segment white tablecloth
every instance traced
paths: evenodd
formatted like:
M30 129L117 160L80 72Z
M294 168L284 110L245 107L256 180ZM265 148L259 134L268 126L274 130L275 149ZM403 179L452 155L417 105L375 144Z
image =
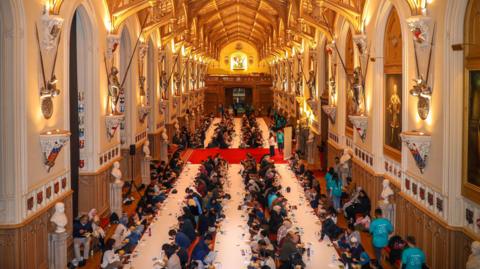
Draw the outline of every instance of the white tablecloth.
M265 148L269 148L269 129L264 119L259 117L259 118L256 119L259 127L262 133L263 141L263 147Z
M311 251L310 260L305 253L304 260L308 268L316 269L323 268L339 268L338 255L335 249L327 239L322 242L319 242L319 234L321 230L321 223L306 199L303 188L295 177L294 173L289 169L287 164L275 164L276 167L281 177L280 182L282 186L282 193L288 201L288 205L294 207L295 205L298 209L290 211L289 216L294 224L294 227L299 227L302 241L305 243L305 246L310 246ZM288 186L292 189L288 194L286 190Z
M216 235L215 250L217 253L217 257L215 261L216 269L227 269L246 268L251 258L251 248L249 242L249 228L247 224L248 214L245 210L238 210L238 207L243 204L243 200L245 196L245 188L241 176L239 172L241 168L241 164L233 164L229 166L228 177L228 183L224 186L226 193L231 194L231 199L224 204L224 213L226 217L221 223L220 230Z
M161 248L164 243L170 243L168 232L171 228L178 225L177 217L182 214L183 201L185 197L185 189L193 184L194 180L200 166L196 164L187 164L177 180L174 187L178 192L174 194L171 192L167 199L165 200L156 220L148 227L151 229L151 236L149 236L148 228L134 251L132 256L130 268L143 269L158 268L154 266L156 259L161 260L162 250Z

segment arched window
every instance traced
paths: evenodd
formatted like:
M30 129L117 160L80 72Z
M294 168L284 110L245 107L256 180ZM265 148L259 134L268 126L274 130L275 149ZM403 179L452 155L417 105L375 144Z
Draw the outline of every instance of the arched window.
M353 98L353 90L352 86L351 81L353 81L354 65L354 48L352 34L351 30L349 28L346 39L345 52L345 62L347 81L346 87L347 87L345 103L346 111L346 135L353 137L353 126L348 117L355 114L355 106Z
M385 78L384 105L384 153L397 161L401 161L401 149L402 143L399 135L402 130L402 55L402 38L400 21L396 9L392 8L387 21L384 38L384 74Z
M462 190L464 195L473 200L480 202L480 114L480 0L471 0L468 5L465 20L465 34L464 63L465 67L464 116L463 159L464 168L463 179L463 186Z

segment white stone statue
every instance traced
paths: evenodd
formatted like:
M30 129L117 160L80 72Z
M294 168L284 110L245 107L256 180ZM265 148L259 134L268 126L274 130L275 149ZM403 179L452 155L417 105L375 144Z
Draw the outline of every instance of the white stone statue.
M149 145L149 143L150 145L149 140L146 140L143 145L143 152L145 156L145 158L149 158L151 157L150 152Z
M50 221L54 223L56 227L55 233L63 233L67 230L65 228L68 222L67 215L66 217L65 211L65 207L64 203L58 201L55 205L55 212L50 219Z
M390 186L390 183L388 179L384 179L382 185L383 185L383 189L381 193L381 196L383 204L389 204L390 202L390 198L394 193Z
M394 193L394 192L390 186L390 183L388 179L384 179L382 183L383 187L380 198L379 205L383 212L384 217L389 220L393 225L395 222L395 214L394 205L390 202L390 198Z
M472 252L469 257L466 265L466 269L476 269L480 268L480 242L478 241L473 241L471 247L471 252Z
M168 136L165 130L163 130L161 136L163 140L163 142L168 142Z
M114 183L117 184L121 184L123 185L122 177L122 173L120 169L120 163L117 161L115 161L113 165L113 168L111 174L115 179Z

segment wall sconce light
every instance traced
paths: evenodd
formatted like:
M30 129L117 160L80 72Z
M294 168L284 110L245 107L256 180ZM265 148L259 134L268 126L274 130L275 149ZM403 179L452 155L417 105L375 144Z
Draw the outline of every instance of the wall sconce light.
M48 172L50 172L51 168L55 165L55 161L62 149L69 141L71 133L68 131L57 129L51 131L47 131L41 134L40 135L40 142L41 148L44 158L44 164Z

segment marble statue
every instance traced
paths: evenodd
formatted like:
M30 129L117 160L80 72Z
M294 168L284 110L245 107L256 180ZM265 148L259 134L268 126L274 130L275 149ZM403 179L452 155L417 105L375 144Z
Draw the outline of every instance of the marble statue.
M351 156L348 149L344 149L344 152L340 159L339 163L338 172L339 176L342 180L342 182L344 186L348 185L347 178L351 177L351 164L350 159L351 161Z
M162 141L161 146L161 148L160 157L162 161L168 161L168 149L169 139L166 131L164 129L161 134Z
M65 207L64 203L58 201L55 205L55 212L50 219L50 221L56 225L56 228L55 233L64 233L66 230L66 226L68 222L67 215L66 217L65 211Z
M379 205L383 212L384 217L389 220L393 224L395 223L394 206L390 201L390 197L394 195L394 192L391 187L388 179L384 179L382 183L383 187L383 189L380 196L381 200L379 201Z
M147 158L151 157L150 152L149 145L149 143L150 145L149 140L146 140L143 145L143 152L145 156L145 158Z
M383 189L381 193L381 196L383 203L388 204L390 203L390 198L394 193L390 186L390 183L388 179L384 179L382 185L383 185Z
M471 252L472 252L469 257L466 265L466 269L476 269L480 268L480 241L473 241L471 245Z
M123 185L122 177L122 173L120 169L120 163L117 161L115 161L113 165L113 168L111 174L115 179L114 183L117 184L121 184Z

